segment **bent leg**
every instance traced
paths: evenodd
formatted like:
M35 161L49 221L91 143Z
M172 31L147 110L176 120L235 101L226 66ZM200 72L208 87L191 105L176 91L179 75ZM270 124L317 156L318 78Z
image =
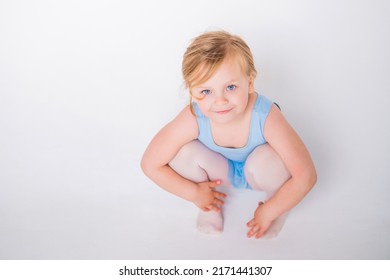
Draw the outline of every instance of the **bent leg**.
M221 186L230 186L228 178L228 161L221 155L209 149L196 139L182 147L174 158L169 164L172 169L185 178L197 183L216 180L221 180ZM218 234L222 232L223 228L223 222L222 211L220 212L211 211L207 212L200 210L197 221L197 227L201 232L209 234Z
M172 169L182 176L194 182L198 183L206 181L221 180L221 185L226 186L230 186L230 183L228 179L228 161L220 154L209 149L196 139L183 146L169 164Z
M266 200L272 197L279 189L291 176L288 170L285 166L282 160L272 147L267 143L256 148L247 159L244 171L247 180L254 190L263 191L265 192L267 196ZM273 222L271 226L264 235L263 238L271 238L277 236L283 226L288 214L287 212Z

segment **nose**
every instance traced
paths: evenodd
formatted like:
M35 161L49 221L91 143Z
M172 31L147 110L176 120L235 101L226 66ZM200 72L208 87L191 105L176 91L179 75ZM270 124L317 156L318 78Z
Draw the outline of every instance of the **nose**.
M228 101L226 97L223 93L220 93L216 95L215 104L218 105L224 105L228 103Z

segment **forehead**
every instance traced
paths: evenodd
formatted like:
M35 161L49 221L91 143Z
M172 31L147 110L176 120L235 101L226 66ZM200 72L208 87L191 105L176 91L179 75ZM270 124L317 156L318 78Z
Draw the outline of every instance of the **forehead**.
M199 79L195 86L196 87L214 83L222 83L234 80L238 80L246 77L245 72L243 66L240 62L240 60L234 57L230 58L228 57L223 60L215 69L212 69L207 77L203 77L203 79ZM203 65L203 70L207 67Z

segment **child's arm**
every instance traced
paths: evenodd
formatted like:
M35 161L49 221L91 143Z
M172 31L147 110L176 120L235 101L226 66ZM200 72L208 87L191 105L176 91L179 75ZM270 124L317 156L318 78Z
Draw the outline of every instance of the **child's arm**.
M290 179L286 181L273 197L269 199L266 203L259 206L255 216L248 237L252 236L256 233L256 237L260 237L268 228L273 221L297 205L312 188L315 183L317 178L315 168L309 153L304 144L298 135L285 119L279 109L273 106L267 118L264 129L264 136L267 141L280 156L291 175Z
M209 182L195 183L182 177L169 166L169 162L173 159L179 150L186 144L197 138L198 134L198 128L196 119L192 114L188 105L175 119L162 128L152 140L145 152L142 159L141 164L142 169L147 176L158 185L169 192L184 199L192 202L205 211L212 210L219 211L219 207L215 203L216 200L222 204L223 203L220 199L225 195L211 189L217 186L219 182Z

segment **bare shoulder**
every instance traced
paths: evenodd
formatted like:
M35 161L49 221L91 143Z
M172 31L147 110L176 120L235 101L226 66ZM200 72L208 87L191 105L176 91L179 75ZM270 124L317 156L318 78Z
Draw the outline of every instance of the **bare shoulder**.
M268 143L278 152L284 155L286 152L290 152L300 146L303 146L303 143L298 135L293 128L288 122L279 109L274 105L273 105L266 120L264 128L264 136Z
M267 141L268 141L269 138L270 140L276 136L278 136L274 134L278 134L291 133L293 129L292 128L289 124L285 117L283 115L281 111L276 105L272 105L271 109L267 117L264 128L264 135Z
M188 105L166 126L169 130L172 130L172 133L181 135L180 138L183 137L183 140L186 139L190 141L196 139L198 135L198 125L196 119L196 118L191 111L190 106Z
M160 141L166 143L168 146L170 142L171 143L177 144L179 147L197 138L198 134L198 127L197 123L196 118L192 113L189 106L186 106L176 117L160 130L160 132L156 136Z
M166 139L166 141L170 141L178 144L179 145L183 145L197 138L198 136L198 124L194 115L193 115L189 106L186 106L177 116L164 127L161 130L161 131L156 135Z
M148 146L143 157L144 161L156 165L161 166L169 163L180 149L183 146L198 137L198 127L196 117L192 113L189 106L186 106L177 116L160 130L154 137Z
M303 142L297 133L289 123L278 108L274 105L273 105L265 123L264 132L264 136L266 140L280 156L292 174L310 168L314 168L310 155Z

